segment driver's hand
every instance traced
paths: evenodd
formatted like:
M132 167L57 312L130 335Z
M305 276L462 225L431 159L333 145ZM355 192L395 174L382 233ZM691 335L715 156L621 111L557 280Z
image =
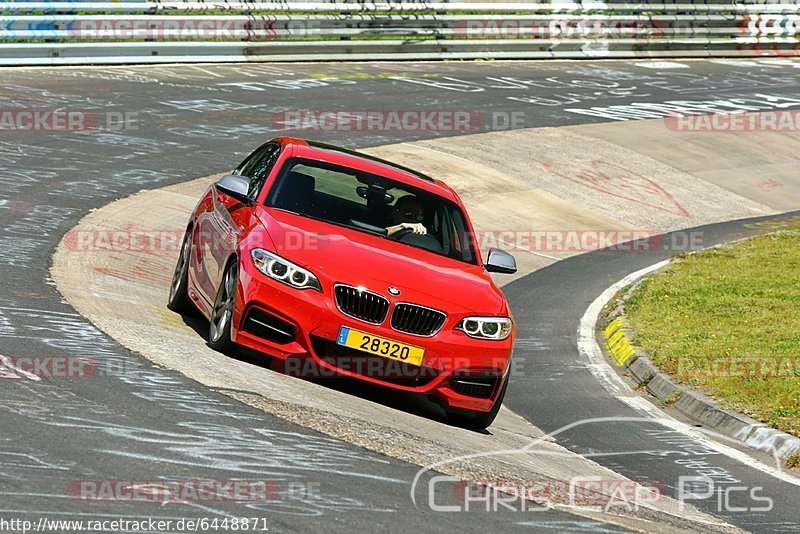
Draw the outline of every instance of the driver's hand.
M403 229L411 230L415 234L426 235L427 231L426 227L420 223L402 223L401 225Z

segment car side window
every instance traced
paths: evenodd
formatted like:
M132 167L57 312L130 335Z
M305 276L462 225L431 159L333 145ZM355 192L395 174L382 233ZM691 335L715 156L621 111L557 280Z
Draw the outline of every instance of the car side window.
M276 162L280 153L280 145L277 143L267 143L251 154L239 167L234 173L249 179L248 197L252 200L255 200Z
M473 260L472 248L467 244L469 236L465 222L459 210L451 209L444 209L443 216L444 222L442 226L444 247L445 253L461 258L465 261L472 262Z

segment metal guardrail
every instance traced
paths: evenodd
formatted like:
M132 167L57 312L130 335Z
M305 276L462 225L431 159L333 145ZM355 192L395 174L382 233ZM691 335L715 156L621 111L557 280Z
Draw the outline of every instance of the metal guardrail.
M405 0L387 2L355 1L328 1L302 2L287 0L257 1L212 0L208 1L170 0L124 0L108 2L96 2L80 0L55 0L47 2L22 0L0 2L0 13L41 11L46 12L104 11L113 12L221 11L287 13L327 12L344 13L411 12L483 12L506 13L512 12L551 13L600 13L609 12L644 13L695 13L699 14L719 12L736 13L797 13L798 1L780 2L715 2L711 1L683 2L571 2L474 2L467 0L452 2L436 2Z
M28 1L0 2L0 65L43 65L105 63L202 62L402 59L547 58L648 57L800 55L798 36L800 25L800 2L736 2L681 3L651 2L494 3L480 2L349 2L340 0L328 2L244 2L223 0L204 2L149 0L94 2L64 0L47 2Z

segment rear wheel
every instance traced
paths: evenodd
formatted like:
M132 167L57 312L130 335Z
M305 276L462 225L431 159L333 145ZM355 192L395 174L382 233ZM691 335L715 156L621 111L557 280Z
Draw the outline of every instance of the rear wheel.
M481 430L485 429L491 425L500 411L509 381L510 371L506 376L492 408L489 412L474 412L465 414L464 412L447 412L447 419L454 425L474 430Z
M168 309L181 314L188 314L194 312L194 306L188 294L188 273L190 264L192 243L191 236L191 230L186 232L182 245L180 254L176 265L171 284L167 305Z
M238 264L234 261L227 268L217 294L211 316L209 327L208 344L211 348L223 352L229 352L234 345L231 339L231 329L238 277Z

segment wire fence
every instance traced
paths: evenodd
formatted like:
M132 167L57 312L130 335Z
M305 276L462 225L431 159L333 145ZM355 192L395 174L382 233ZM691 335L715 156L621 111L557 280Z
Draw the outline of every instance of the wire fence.
M372 2L354 1L304 2L271 1L245 2L224 0L207 2L140 0L111 2L57 1L43 2L21 0L0 3L0 65L48 64L340 60L388 59L486 59L753 56L798 54L799 3L795 2L557 2L435 2L413 1Z

